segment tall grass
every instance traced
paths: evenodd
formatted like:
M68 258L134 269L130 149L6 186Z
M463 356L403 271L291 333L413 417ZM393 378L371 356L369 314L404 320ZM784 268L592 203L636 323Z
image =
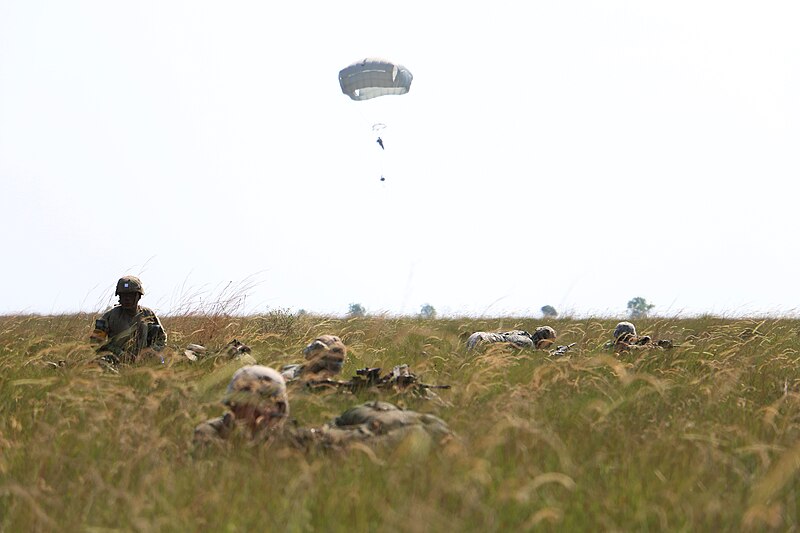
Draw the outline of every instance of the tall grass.
M602 530L756 530L797 528L800 455L800 321L771 319L649 319L636 323L640 331L681 344L671 351L643 350L616 355L602 348L616 322L609 319L552 320L561 344L578 342L566 358L550 359L545 353L495 346L467 353L463 340L474 330L534 329L541 321L512 318L488 320L367 317L344 319L277 312L258 316L233 316L223 308L214 313L192 312L163 318L171 340L165 363L146 363L109 374L91 363L93 351L85 341L93 324L89 315L0 317L0 529L11 531L62 530L210 531L287 530L395 531ZM441 392L442 403L401 396L386 399L445 418L460 438L437 450L406 443L395 450L354 449L346 453L301 453L272 444L230 446L220 451L196 453L190 443L194 425L221 412L220 397L235 367L224 361L207 360L192 364L182 357L182 346L193 341L218 349L234 337L250 344L259 363L276 366L301 360L302 346L321 333L339 334L351 350L344 375L360 367L408 363L428 383L450 383L454 389ZM302 425L319 425L371 395L317 394L291 390L292 416Z

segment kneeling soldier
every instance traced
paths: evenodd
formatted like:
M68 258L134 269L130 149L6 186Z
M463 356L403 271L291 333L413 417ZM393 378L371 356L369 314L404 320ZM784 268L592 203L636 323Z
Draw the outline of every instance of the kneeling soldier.
M98 353L107 353L113 362L133 362L146 347L159 352L166 344L166 333L158 317L151 309L139 305L139 301L144 294L142 282L136 276L124 276L118 280L115 293L119 298L119 304L103 314L95 323L95 329L89 340L99 345Z

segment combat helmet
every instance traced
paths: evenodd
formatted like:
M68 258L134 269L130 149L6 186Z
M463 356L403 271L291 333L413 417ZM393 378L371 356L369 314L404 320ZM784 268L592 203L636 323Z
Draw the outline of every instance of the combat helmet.
M223 403L227 405L249 403L254 404L265 403L282 403L288 413L288 400L285 380L282 375L272 368L259 365L249 365L236 370L227 388Z
M613 333L613 338L616 340L625 340L630 337L636 337L637 334L635 326L630 322L624 321L618 323Z
M129 275L123 277L118 280L116 287L115 295L119 295L125 293L138 293L143 296L144 294L143 286L141 281L138 277Z

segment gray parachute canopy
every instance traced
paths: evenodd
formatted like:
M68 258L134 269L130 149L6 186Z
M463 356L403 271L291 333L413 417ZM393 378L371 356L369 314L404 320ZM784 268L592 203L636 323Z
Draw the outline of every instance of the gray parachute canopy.
M350 65L340 71L339 76L340 85L343 93L356 101L368 100L374 98L387 95L400 95L405 94L409 91L413 76L410 71L401 65L380 59L368 58Z

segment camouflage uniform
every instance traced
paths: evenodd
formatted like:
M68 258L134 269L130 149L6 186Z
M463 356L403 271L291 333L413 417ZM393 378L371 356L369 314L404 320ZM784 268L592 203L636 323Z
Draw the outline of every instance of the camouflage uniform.
M666 339L654 340L648 335L639 336L636 331L635 327L631 322L624 321L617 324L613 333L613 340L606 344L608 347L613 349L618 352L630 350L632 348L655 347L667 349L673 347L674 343L670 340Z
M194 434L194 445L204 445L229 439L239 427L244 426L249 430L250 440L261 440L283 426L289 413L288 399L285 381L279 373L271 368L259 365L249 365L238 369L234 374L227 388L223 403L231 410L222 416L208 420L195 427Z
M453 433L443 420L433 415L407 410L403 410L387 402L371 401L349 409L330 423L317 428L291 428L281 436L292 446L308 451L343 449L354 443L363 443L375 447L395 447L407 439L418 439L429 444L440 444L453 437Z
M637 333L635 327L631 322L624 321L618 323L614 330L613 335L615 342L621 340L619 339L625 340L631 337L636 337Z
M467 339L467 349L473 349L479 344L506 342L510 343L519 348L532 348L541 349L546 348L553 344L556 337L556 332L551 326L540 326L532 334L522 330L515 330L501 333L481 332L475 332Z
M223 357L240 363L243 365L256 365L257 361L251 354L251 347L242 343L238 339L234 339L227 344L223 350L216 352L209 352L204 346L193 343L189 344L184 351L184 355L191 361L196 361L199 359L212 357L213 358Z
M311 451L344 448L353 443L393 446L409 438L417 438L428 443L439 443L451 437L452 433L445 422L436 416L403 410L389 403L373 401L349 409L333 421L318 428L284 427L282 423L273 425L273 431L251 431L249 437L243 436L248 442L262 442L268 439L307 451ZM288 404L285 383L280 375L271 368L254 366L241 368L234 376L228 388L228 395L237 392L249 394L255 401L258 397L252 393L265 385L271 396L285 402L285 408L281 412L281 416L288 414ZM222 416L207 421L197 426L194 432L194 442L196 446L219 444L235 437L237 432L245 423L237 419L232 411ZM240 382L242 376L256 371L262 376L257 387L243 388ZM240 402L248 402L246 395ZM226 398L226 403L230 406L231 401ZM265 393L260 392L262 399Z
M149 308L137 305L136 309L125 309L121 305L117 305L103 314L95 323L95 329L90 338L94 343L101 344L97 352L110 352L116 356L132 360L145 348L151 348L158 351L166 345L167 338L166 333L157 315ZM133 292L143 295L144 291L140 280L133 276L125 276L118 281L116 295Z
M340 373L347 355L347 348L338 336L330 335L321 335L305 347L303 351L307 363L286 365L281 368L281 373L287 381L294 381L304 377L327 378Z
M220 439L224 440L230 437L235 428L235 418L232 413L225 413L223 416L210 419L200 424L195 427L193 440L196 445L209 443Z
M373 445L391 447L414 435L438 444L446 441L454 435L445 422L436 416L412 411L402 410L390 403L377 401L363 404L347 411L333 422L317 428L290 427L267 435L253 436L251 440L266 440L267 436L296 448L312 451L345 448L351 444L361 442ZM232 438L239 425L231 412L224 415L211 419L197 426L194 431L194 444L201 445L215 443L219 444ZM354 410L365 415L360 423L347 423L347 418Z
M380 367L368 367L356 370L356 375L347 381L339 381L326 378L318 379L308 379L303 382L306 390L329 390L334 389L344 392L357 393L369 390L378 390L393 393L402 393L426 399L442 401L440 397L432 389L449 389L451 385L432 385L421 382L418 376L412 372L407 364L393 366L391 371L382 376Z

